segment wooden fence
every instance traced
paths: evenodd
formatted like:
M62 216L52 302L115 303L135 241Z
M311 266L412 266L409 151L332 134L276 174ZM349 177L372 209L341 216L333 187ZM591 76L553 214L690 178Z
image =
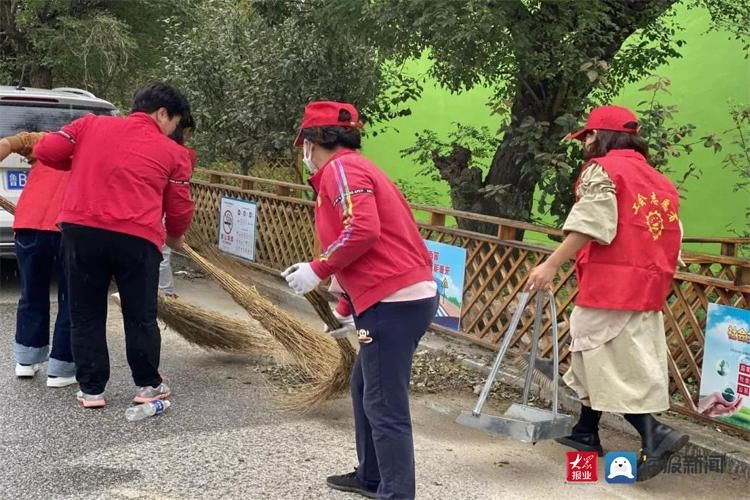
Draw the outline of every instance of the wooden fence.
M418 224L424 238L466 248L467 254L463 309L460 334L433 324L434 330L463 338L491 349L496 349L517 305L517 298L531 269L555 248L549 246L513 240L517 229L542 235L560 235L558 230L516 221L441 208L413 205L414 211L428 214L428 222ZM688 238L689 242L720 246L721 255L684 253L687 268L676 273L671 292L663 310L669 351L670 389L673 409L696 416L696 403L700 384L706 314L709 302L750 309L750 259L737 257L737 246L747 244L749 240L735 239ZM311 188L303 185L203 170L203 180L194 180L193 195L196 202L195 229L214 241L217 236L219 203L223 196L255 201L257 205L256 267L274 273L296 262L312 260L316 253L316 241L313 229L313 204ZM567 265L559 271L554 287L558 318L545 317L543 322L545 333L553 321L558 321L563 370L569 358L569 318L577 291L573 265ZM482 222L497 228L493 236L445 226L447 217ZM524 317L511 345L516 352L528 350L530 330L533 324L533 314L530 310ZM541 346L541 355L550 357L551 339L546 335Z

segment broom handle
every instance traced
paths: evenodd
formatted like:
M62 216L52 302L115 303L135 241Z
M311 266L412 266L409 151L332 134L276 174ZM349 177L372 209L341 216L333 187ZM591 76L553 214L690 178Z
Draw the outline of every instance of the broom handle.
M327 326L330 331L336 330L342 327L342 326L331 310L330 306L321 293L316 290L314 290L304 295L305 297L315 310L318 315Z
M11 201L1 196L0 197L0 207L12 215L16 214L15 213L16 205Z

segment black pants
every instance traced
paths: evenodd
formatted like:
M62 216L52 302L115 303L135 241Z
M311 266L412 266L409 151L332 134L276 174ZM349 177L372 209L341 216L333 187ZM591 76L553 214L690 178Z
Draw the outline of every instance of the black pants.
M159 265L162 256L153 244L144 239L111 231L68 224L63 225L63 248L66 272L68 277L72 348L80 389L87 394L99 394L103 392L110 375L109 357L106 339L107 307L110 281L114 277L120 294L124 324L127 358L136 386L158 386L162 380L158 372L161 340L157 320L157 300Z
M378 490L378 499L412 499L415 495L415 469L412 430L408 397L413 356L418 343L433 319L437 309L438 301L436 297L417 301L389 303L381 302L356 317L355 322L360 338L360 349L352 372L351 387L355 424L356 443L359 465L356 476L361 483L370 488Z

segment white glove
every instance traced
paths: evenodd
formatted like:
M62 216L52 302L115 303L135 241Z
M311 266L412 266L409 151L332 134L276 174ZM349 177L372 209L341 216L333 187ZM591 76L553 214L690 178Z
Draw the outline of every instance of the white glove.
M345 316L340 315L334 308L333 313L336 318L342 326L335 330L329 332L330 335L335 338L341 338L345 337L350 333L356 331L356 327L354 322L353 315ZM324 332L328 332L328 325L324 325Z
M321 280L313 270L309 263L298 263L281 272L281 276L286 279L289 286L298 294L302 295L308 293L316 288L320 284Z

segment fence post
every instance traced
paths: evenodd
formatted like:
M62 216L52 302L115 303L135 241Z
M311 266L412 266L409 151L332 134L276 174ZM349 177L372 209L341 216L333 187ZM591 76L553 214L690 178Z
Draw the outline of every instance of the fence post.
M499 239L504 240L516 240L516 228L511 227L509 226L499 225L497 235Z
M750 285L750 267L743 267L737 266L735 276L734 284L738 286Z
M732 256L732 257L736 256L736 244L732 242L723 242L721 245L721 254L725 256Z
M430 212L429 224L432 226L444 226L446 218L445 214L442 213Z
M211 173L210 175L209 173L209 182L213 184L221 184L221 180L222 178L220 174Z
M244 190L253 190L254 186L254 182L252 180L248 179L241 179L241 189Z
M289 196L290 194L290 188L286 186L278 185L276 187L276 194L280 195L281 196Z

